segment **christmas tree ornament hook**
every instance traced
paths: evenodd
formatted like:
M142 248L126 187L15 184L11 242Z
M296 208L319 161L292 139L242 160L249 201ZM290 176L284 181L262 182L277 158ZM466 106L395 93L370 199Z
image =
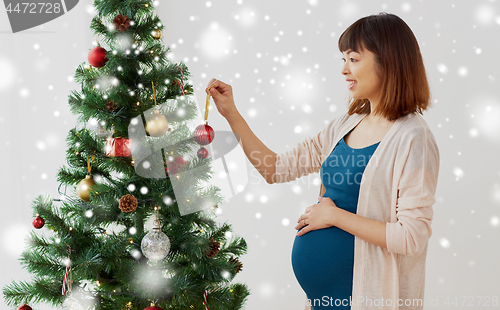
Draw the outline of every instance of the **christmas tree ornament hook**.
M155 105L155 108L157 104L156 101L156 92L153 81L151 82L152 84L153 93Z
M87 156L87 161L88 167L88 171L87 175L88 173L90 176L91 172L91 165L88 153Z

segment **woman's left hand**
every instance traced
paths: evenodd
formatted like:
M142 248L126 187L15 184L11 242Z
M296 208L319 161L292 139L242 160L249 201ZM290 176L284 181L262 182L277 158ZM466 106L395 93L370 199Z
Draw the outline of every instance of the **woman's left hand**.
M295 229L300 230L297 234L297 236L301 236L309 232L309 231L326 228L333 226L334 221L338 207L335 204L329 197L319 197L319 203L314 205L307 207L305 213L299 217L298 223ZM299 229L304 228L301 230Z

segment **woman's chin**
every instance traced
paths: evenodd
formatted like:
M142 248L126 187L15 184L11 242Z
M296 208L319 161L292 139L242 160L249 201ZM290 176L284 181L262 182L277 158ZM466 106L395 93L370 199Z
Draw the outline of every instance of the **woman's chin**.
M350 98L352 98L354 100L362 100L369 99L365 96L361 96L356 94L355 92L351 91L350 92Z

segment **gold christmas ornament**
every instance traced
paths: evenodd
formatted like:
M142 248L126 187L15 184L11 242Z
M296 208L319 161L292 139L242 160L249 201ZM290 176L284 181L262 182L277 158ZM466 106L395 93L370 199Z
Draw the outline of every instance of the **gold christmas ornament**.
M92 175L88 174L85 179L81 180L78 184L76 188L76 192L79 198L83 200L84 201L90 201L90 192L91 188L95 183L93 179L92 180Z
M148 119L146 123L145 128L146 132L151 136L158 137L163 136L168 130L168 121L166 117L160 113L158 109L156 107L156 91L154 87L154 83L152 81L152 86L154 99L155 103L155 109L153 109L153 116L149 118Z
M158 40L161 39L162 35L162 31L158 29L156 29L152 31L152 35L154 39Z
M145 128L147 132L150 136L159 137L164 135L168 130L168 121L166 117L159 112L159 110L155 109L153 111L153 115L146 123Z

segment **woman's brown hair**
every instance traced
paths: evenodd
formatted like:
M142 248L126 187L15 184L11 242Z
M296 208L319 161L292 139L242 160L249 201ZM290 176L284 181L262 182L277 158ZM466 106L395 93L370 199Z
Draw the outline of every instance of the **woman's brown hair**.
M429 86L423 61L418 43L413 33L409 27L402 19L395 15L387 13L382 13L375 15L371 15L360 19L346 29L340 37L338 45L341 52L349 50L356 52L366 49L374 54L376 62L379 66L382 83L381 101L374 113L382 115L391 121L416 111L421 114L425 110L431 106ZM350 102L348 114L367 114L371 112L368 99L357 99Z

